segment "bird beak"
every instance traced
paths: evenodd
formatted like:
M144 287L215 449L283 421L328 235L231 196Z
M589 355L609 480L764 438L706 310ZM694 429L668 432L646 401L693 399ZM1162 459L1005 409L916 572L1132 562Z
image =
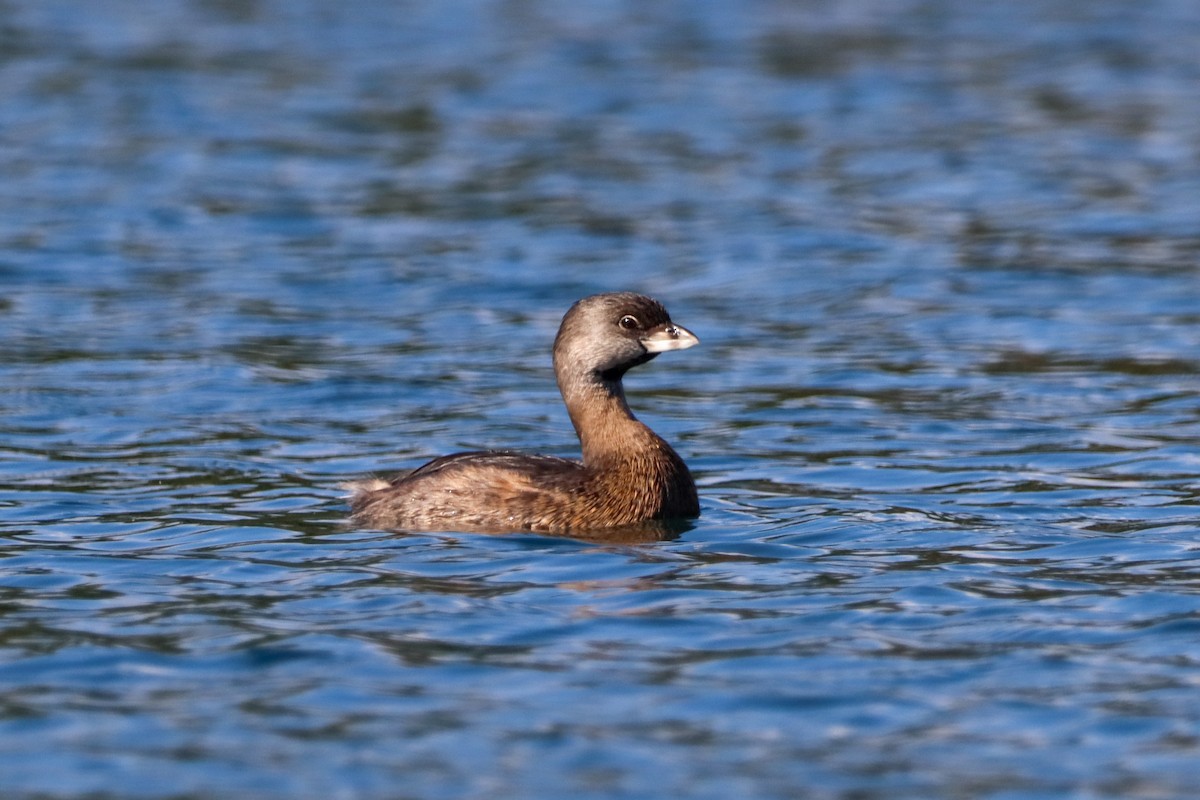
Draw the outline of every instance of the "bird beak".
M645 336L641 338L641 342L648 352L655 354L672 350L680 350L689 348L699 343L699 338L683 327L672 323L667 323L650 330Z

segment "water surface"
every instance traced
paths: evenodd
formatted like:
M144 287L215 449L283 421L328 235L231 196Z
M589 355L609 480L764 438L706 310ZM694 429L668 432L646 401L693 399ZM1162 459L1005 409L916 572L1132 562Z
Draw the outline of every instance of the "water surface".
M1200 196L1200 12L1183 0L963 4L937 1L682 3L199 1L87 3L5 2L0 35L0 711L0 788L6 798L696 797L920 798L1189 797L1200 750L1200 277L1196 198ZM572 456L577 446L553 384L548 351L561 314L578 296L617 288L651 292L704 342L630 374L630 404L689 460L702 491L703 516L674 540L633 545L536 536L408 535L347 529L338 483L464 448L512 447Z

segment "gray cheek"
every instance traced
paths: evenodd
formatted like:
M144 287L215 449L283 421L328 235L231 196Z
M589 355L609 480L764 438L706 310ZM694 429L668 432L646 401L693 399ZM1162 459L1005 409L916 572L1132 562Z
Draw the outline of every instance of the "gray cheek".
M578 351L573 355L582 362L593 365L601 371L606 371L627 363L644 354L644 349L638 342L622 339L610 339L602 341L590 341L580 347Z

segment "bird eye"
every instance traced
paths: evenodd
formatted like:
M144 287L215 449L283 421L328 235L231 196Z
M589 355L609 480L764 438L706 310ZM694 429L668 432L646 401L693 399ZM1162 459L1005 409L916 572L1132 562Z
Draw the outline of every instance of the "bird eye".
M630 315L625 315L618 321L621 328L628 330L639 327L640 323L636 318Z

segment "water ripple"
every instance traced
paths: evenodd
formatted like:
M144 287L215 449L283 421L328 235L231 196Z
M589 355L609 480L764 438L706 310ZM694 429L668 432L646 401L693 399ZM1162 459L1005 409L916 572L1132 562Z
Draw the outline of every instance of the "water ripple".
M0 792L6 797L419 797L1189 797L1196 763L1200 492L1200 288L1196 281L1195 10L1186 2L930 6L926 3L640 5L466 2L338 6L324 2L17 3L1 29L0 245ZM670 535L576 538L363 532L347 527L339 483L464 448L515 447L572 456L577 445L554 388L548 350L562 311L580 295L621 287L658 294L705 345L629 375L630 404L687 457L702 492L703 516Z

